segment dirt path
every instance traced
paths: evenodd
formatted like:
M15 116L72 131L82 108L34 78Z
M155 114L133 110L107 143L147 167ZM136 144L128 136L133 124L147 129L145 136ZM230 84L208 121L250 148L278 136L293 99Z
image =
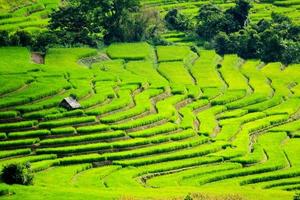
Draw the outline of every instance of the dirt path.
M32 52L31 55L31 60L36 64L45 64L45 54L40 53L36 52Z

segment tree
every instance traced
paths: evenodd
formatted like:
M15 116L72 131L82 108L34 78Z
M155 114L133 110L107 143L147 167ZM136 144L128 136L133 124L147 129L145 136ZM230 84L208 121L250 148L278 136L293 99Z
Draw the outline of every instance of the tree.
M258 51L261 44L260 39L260 37L257 32L253 29L244 29L246 30L241 30L238 34L237 40L238 44L238 45L236 53L241 57L245 59L248 59L257 58L258 54Z
M260 59L265 62L280 61L280 56L283 52L284 48L284 46L282 42L282 38L281 38L271 29L267 29L260 35L261 39L260 51L261 51L260 55Z
M191 27L190 20L182 14L176 9L172 9L166 14L165 18L164 18L168 28L171 29L181 31L186 31L190 29Z
M29 163L27 164L10 164L4 167L2 171L2 179L5 183L10 184L18 184L27 185L32 184L33 180L33 176L31 172Z
M221 55L223 55L232 51L228 48L231 46L231 42L227 34L223 32L219 32L221 33L218 33L214 39L214 46L216 50L217 53Z
M233 31L237 31L244 27L246 24L248 16L251 6L249 0L238 0L235 7L230 8L224 12L228 15L231 15L233 20L231 21L234 22L237 29Z
M34 38L31 48L33 51L37 51L45 54L49 47L55 44L57 44L58 39L56 35L50 32L44 32L39 34L38 34L36 38Z
M228 34L241 30L246 24L249 12L251 6L248 0L238 0L236 6L227 10L224 12L216 6L211 4L202 5L199 10L199 13L197 17L198 22L197 25L197 31L198 35L206 40L210 40L214 38L219 32L224 32Z
M272 21L273 23L277 23L279 24L287 22L287 23L291 24L292 22L290 18L282 14L273 12L271 14Z
M272 13L272 20L262 20L255 24L251 24L236 32L231 33L221 32L217 34L214 38L214 46L219 54L234 53L245 59L254 58L258 58L265 62L283 62L284 64L299 63L300 61L300 45L299 41L300 33L300 27L292 23L292 21L287 17L280 14Z
M114 38L115 41L127 42L148 40L148 39L155 38L159 36L159 33L163 26L160 16L158 11L151 9L141 9L141 11L137 13L135 13L129 14L127 19L121 24L119 28L120 28L122 32L122 36L119 38Z
M4 30L0 30L0 46L7 46L9 43L9 35L8 31Z
M83 13L79 7L75 7L72 5L66 7L62 7L58 10L54 12L50 15L50 21L49 28L57 35L59 39L58 43L65 45L88 44L86 45L96 46L91 36L92 33L90 29L91 26L85 13Z
M90 45L96 44L92 40L99 35L103 35L104 42L108 44L114 42L122 42L139 41L155 33L159 29L157 25L158 19L157 21L158 12L150 12L149 9L142 9L139 0L71 0L71 3L66 7L61 7L51 15L50 25L49 26L51 30L59 36L61 43L75 44L77 42ZM148 22L155 22L154 26Z
M196 31L199 36L207 40L211 39L218 33L222 30L222 20L224 20L224 14L221 9L220 9L216 6L212 4L205 4L200 7L198 16L197 17L198 22L197 25L197 29Z
M103 29L105 43L119 42L126 41L126 38L122 31L124 30L124 23L128 25L130 24L134 24L134 13L137 13L140 9L140 2L137 0L100 0L96 1L92 0L85 0L89 2L82 7L90 7L86 9L93 11L92 12L92 23L100 25ZM99 2L95 7L91 7L95 2Z
M284 43L284 47L285 47L281 56L282 56L281 60L284 64L299 63L300 63L300 43L298 42L288 41Z
M11 35L10 39L10 43L11 45L20 46L30 46L32 43L32 37L30 33L26 31L22 30L20 30L16 31L13 35Z
M207 21L210 17L214 15L218 15L223 14L222 10L217 6L213 4L209 3L210 4L205 4L200 7L197 18L200 21Z

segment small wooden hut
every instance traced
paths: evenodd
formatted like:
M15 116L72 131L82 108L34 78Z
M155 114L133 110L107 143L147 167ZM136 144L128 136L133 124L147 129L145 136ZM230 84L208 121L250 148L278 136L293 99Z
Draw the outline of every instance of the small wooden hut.
M59 105L62 107L66 108L67 110L71 110L78 109L82 106L77 102L77 100L71 97L67 97L65 98L61 101Z

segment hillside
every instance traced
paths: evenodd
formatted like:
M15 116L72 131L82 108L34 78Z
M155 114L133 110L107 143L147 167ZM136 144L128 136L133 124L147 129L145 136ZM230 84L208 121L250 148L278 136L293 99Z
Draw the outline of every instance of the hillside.
M48 23L48 16L52 9L55 9L60 4L60 0L15 0L11 1L5 0L0 0L0 8L3 12L0 15L0 30L16 31L17 29L21 29L33 32L44 30ZM263 18L269 19L272 12L275 12L284 14L291 18L295 23L299 24L300 20L299 10L300 8L300 0L280 0L278 1L267 1L253 2L253 8L251 9L250 16L251 22L256 22ZM210 2L219 6L224 9L234 6L234 1L202 1L186 0L182 1L172 0L164 1L166 0L142 0L141 3L147 7L152 7L159 10L164 15L169 10L173 8L177 8L184 14L191 17L196 16L200 6ZM169 41L180 42L186 40L181 34L172 34L165 35L169 38Z
M74 1L48 0L0 0L0 200L95 200L298 200L300 195L300 0L212 0L78 0Z
M34 186L25 186L0 184L2 199L95 199L182 199L191 192L195 199L241 199L272 200L293 199L295 192L299 191L300 169L299 150L300 72L300 64L285 66L279 63L263 63L257 60L243 60L235 55L226 55L222 57L210 50L199 50L195 52L185 46L151 46L146 43L134 43L132 44L114 44L101 51L86 48L50 49L47 54L45 64L40 65L30 62L30 54L26 48L12 47L0 48L0 75L1 79L0 124L0 162L1 166L16 162L23 163L30 162L35 175ZM59 107L59 102L71 94L77 96L81 109L69 111Z

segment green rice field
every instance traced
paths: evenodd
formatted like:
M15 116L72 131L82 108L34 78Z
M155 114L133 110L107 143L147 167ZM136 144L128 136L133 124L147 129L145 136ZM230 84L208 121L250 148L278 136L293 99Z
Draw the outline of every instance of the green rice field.
M0 168L11 163L30 163L35 176L33 185L25 186L0 184L0 199L41 199L182 199L189 194L204 199L231 199L292 200L300 188L300 64L285 66L280 63L263 63L258 60L243 60L235 55L218 56L213 50L201 50L193 51L187 46L152 46L146 43L124 43L111 45L100 51L88 48L51 48L46 55L45 64L36 64L32 62L30 53L26 48L16 47L4 47L0 49ZM69 111L59 106L60 100L71 95L76 95L81 105L80 109Z

